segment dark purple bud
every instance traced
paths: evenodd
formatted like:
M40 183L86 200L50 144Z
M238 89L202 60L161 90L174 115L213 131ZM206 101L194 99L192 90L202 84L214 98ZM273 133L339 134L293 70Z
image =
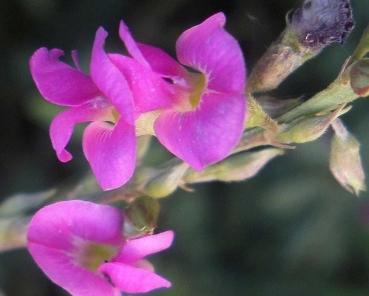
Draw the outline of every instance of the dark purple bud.
M343 43L354 28L354 22L350 0L305 0L302 5L289 13L288 20L290 27L297 33L300 43L310 48L322 48L332 43Z

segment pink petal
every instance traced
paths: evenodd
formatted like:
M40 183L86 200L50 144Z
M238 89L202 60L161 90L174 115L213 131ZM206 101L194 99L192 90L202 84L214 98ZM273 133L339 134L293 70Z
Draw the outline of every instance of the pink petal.
M242 94L245 90L245 81L246 77L245 64L241 48L236 40L229 33L224 30L225 18L224 13L217 13L206 20L202 23L185 31L179 38L176 45L178 58L181 63L191 67L205 74L208 79L208 89L227 93Z
M119 30L119 35L130 55L138 62L142 65L148 68L150 68L150 67L144 56L142 54L137 44L129 30L127 25L122 21L120 21Z
M75 246L76 240L81 242L81 240L104 244L117 245L121 244L122 236L121 234L123 222L123 217L119 210L111 206L101 205L85 201L75 200L69 200L52 204L42 208L34 215L28 227L27 237L29 243L40 245L53 249L68 252L73 251Z
M144 293L149 292L155 289L162 288L168 288L172 285L170 282L156 274L150 271L143 269L120 263L107 263L102 265L98 270L103 273L109 277L114 286L121 290L124 293Z
M98 122L91 123L84 131L83 146L84 153L91 166L93 172L98 182L103 190L109 190L117 188L123 185L130 179L134 172L136 156L136 145L135 130L134 126L126 123L122 118L114 127L108 123Z
M169 111L162 113L156 121L154 126L156 134L160 142L172 153L192 166L193 169L200 170L206 166L217 162L227 157L240 140L242 134L245 115L245 97L241 95L233 95L209 93L202 96L200 104L196 110L184 113Z
M137 261L147 256L164 250L170 247L174 238L174 234L171 230L154 235L150 235L135 239L127 241L119 254L114 260L115 262L128 263L132 263Z
M52 204L43 208L36 213L29 224L27 235L28 239L28 248L33 258L46 275L55 283L59 285L75 296L88 296L92 295L101 296L118 296L115 290L103 277L88 271L78 264L77 259L78 248L81 241L118 246L122 243L122 234L123 216L119 210L110 206L95 204L87 201L71 200Z
M164 51L159 48L150 45L139 43L138 46L142 54L146 60L150 65L152 70L162 76L171 78L175 81L185 79L187 75L187 71L177 61Z
M174 101L175 88L161 77L150 69L137 62L133 59L119 54L113 54L109 56L112 62L116 65L127 80L130 86L134 99L136 112L141 113L158 109L171 106Z
M65 149L72 135L74 128L76 124L89 121L102 120L113 120L111 111L111 107L107 103L100 99L96 99L95 101L87 103L86 104L68 109L58 114L53 120L50 127L50 136L53 147L57 154L58 159L63 162L71 161L72 155Z
M48 277L51 281L60 286L72 295L75 296L116 296L120 295L103 277L93 273L76 265L71 256L62 250L55 249L46 245L41 245L37 243L30 242L28 245L28 249L36 263L40 268Z
M42 96L48 101L55 104L65 106L74 106L79 105L99 95L99 92L89 76L61 61L58 59L63 55L63 51L58 49L53 49L49 51L47 48L39 48L33 55L30 60L30 68L33 79Z
M103 47L106 38L108 34L103 28L99 28L96 33L92 54L92 59L90 67L91 69L91 76L96 85L105 96L117 109L124 120L128 123L133 124L134 122L134 115L133 98L128 83L117 67L113 64L105 52Z

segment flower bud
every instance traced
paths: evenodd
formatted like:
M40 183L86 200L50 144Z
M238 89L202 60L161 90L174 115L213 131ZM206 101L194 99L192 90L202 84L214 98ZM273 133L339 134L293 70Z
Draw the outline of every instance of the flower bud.
M264 92L272 90L276 88L292 73L304 63L318 54L327 46L336 42L343 43L354 28L354 22L352 12L352 8L349 0L305 0L301 6L288 13L287 18L287 27L278 40L271 46L254 67L249 79L248 88L250 92Z
M141 235L146 234L152 234L157 225L157 222L160 211L160 205L158 201L152 198L148 197L139 197L129 204L125 211L124 231L125 237L132 237Z
M170 162L167 167L160 169L148 169L143 173L147 176L147 180L142 187L141 192L151 197L156 198L162 198L168 196L176 190L180 184L185 173L188 169L188 165L179 161L175 160L175 162Z
M201 172L197 172L190 170L188 172L184 177L184 181L191 184L214 181L223 181L227 182L236 181L242 181L253 177L271 160L277 156L283 155L284 151L282 149L272 148L268 148L259 151L251 152L245 152L234 155L223 161L208 168Z
M341 121L338 119L331 124L335 132L331 145L330 164L330 170L336 179L345 189L354 194L359 195L361 191L366 191L365 180L365 173L362 164L360 154L360 145L356 138L351 134L347 130Z
M291 143L304 143L313 141L321 137L335 119L348 111L350 108L344 109L340 108L335 111L327 114L309 117L305 117L298 119L287 125L281 133L277 135L276 140L282 143L290 144Z

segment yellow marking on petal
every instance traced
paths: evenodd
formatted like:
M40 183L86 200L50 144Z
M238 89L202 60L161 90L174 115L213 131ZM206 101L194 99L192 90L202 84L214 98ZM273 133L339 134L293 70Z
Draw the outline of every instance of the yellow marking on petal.
M109 260L113 258L118 252L118 248L113 246L109 245L90 243L86 243L86 244L82 246L80 252L77 257L78 263L83 267L89 270L94 272L98 269L100 265Z
M193 83L194 87L190 94L189 99L190 103L193 108L195 108L199 105L201 97L202 94L206 86L206 79L205 75L196 73L197 74L192 74Z
M114 122L117 122L119 120L120 116L120 114L117 109L113 108L112 111L112 115L114 119Z

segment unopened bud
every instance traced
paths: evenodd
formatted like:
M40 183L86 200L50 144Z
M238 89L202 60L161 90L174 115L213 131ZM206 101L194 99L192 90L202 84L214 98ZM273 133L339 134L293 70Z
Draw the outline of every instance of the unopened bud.
M147 195L154 198L162 198L167 196L174 192L178 187L181 183L183 177L189 166L188 165L177 160L174 162L170 162L165 168L159 169L147 169L146 174L149 177L141 189L142 192Z
M287 125L285 129L281 133L277 135L276 140L280 142L288 144L293 143L304 143L314 141L323 135L329 127L332 122L338 117L349 110L340 108L335 111L327 114L309 117L295 120L295 121Z
M292 73L304 63L318 54L327 46L336 42L343 43L354 28L354 23L351 4L349 0L305 0L301 6L288 13L287 18L287 26L285 30L277 41L271 45L267 51L258 62L251 73L248 84L248 88L250 92L264 92L272 90L276 88Z
M365 180L365 173L362 164L360 154L360 145L356 138L351 134L347 130L341 121L338 119L331 124L335 132L335 134L332 140L330 159L330 170L336 179L345 189L354 194L359 195L361 191L366 191Z
M281 149L273 148L269 148L258 151L252 152L244 152L234 155L223 161L207 168L203 172L188 171L184 178L184 181L191 184L214 181L222 181L226 182L237 181L242 181L253 177L272 159L283 154L285 152Z
M139 197L134 200L134 202L130 203L125 210L125 220L124 225L125 237L132 237L147 234L153 233L153 232L157 225L157 222L160 210L160 206L158 201L152 198L148 197Z

